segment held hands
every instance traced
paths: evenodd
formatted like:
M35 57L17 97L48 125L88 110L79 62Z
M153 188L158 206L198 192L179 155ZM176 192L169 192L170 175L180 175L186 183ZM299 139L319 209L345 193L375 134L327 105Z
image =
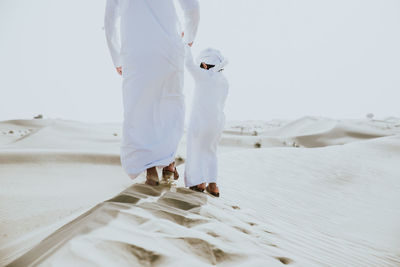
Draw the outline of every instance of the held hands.
M121 67L117 67L116 70L119 75L122 75L122 67L120 66Z
M193 42L187 44L191 47L192 47L193 43ZM183 39L184 35L184 32L182 32L181 36Z

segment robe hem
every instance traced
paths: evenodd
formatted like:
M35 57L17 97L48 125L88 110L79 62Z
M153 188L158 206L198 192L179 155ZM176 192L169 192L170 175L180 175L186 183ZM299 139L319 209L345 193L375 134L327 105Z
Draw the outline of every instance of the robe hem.
M136 179L140 174L144 172L148 169L154 167L165 167L174 162L175 158L175 156L170 157L170 158L158 161L148 165L138 170L141 170L139 171L131 172L126 171L126 172L131 179Z
M193 182L191 183L187 182L187 178L185 175L185 185L186 187L190 187L198 185L202 183L217 183L217 178L207 179L189 179L192 180L196 180L201 182L199 183L193 183Z

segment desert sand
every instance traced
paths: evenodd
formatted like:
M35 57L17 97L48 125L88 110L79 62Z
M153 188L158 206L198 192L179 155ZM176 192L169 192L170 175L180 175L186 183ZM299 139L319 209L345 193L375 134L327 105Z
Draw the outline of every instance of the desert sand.
M305 117L294 121L253 121L228 123L220 145L219 158L221 199L184 189L183 179L156 187L143 185L144 175L133 181L124 174L119 161L119 146L121 131L120 124L93 124L51 119L0 121L0 265L23 266L205 266L216 265L224 266L400 266L400 118L338 120L315 117ZM176 155L185 159L185 138ZM182 177L185 163L178 166Z

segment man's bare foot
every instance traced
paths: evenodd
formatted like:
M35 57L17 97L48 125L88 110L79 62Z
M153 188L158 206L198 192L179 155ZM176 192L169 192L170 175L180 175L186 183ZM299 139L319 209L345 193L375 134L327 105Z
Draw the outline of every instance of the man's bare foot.
M162 173L163 180L168 180L173 176L175 181L176 180L179 178L179 174L175 166L175 162L172 162L170 165L164 168L163 169Z
M191 190L200 192L204 192L204 191L206 188L206 183L203 183L198 185L190 187L189 187Z
M207 192L216 197L219 197L220 193L219 194L219 189L216 183L209 183L207 187L206 188Z
M155 186L159 185L159 180L157 171L156 167L152 167L152 168L147 169L146 180L146 184L148 185Z

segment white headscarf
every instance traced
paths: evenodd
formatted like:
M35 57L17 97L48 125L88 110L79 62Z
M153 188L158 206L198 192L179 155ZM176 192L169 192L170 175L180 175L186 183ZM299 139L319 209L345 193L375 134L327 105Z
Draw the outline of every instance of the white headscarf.
M228 60L222 55L220 51L212 48L207 48L200 53L197 59L199 65L203 62L209 65L214 65L216 66L210 69L211 70L215 71L213 72L218 72L222 70L228 64Z

